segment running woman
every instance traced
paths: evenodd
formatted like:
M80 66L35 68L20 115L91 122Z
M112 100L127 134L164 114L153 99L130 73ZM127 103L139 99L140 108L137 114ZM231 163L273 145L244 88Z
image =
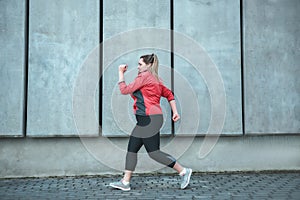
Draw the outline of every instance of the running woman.
M175 158L170 155L165 153L160 150L160 130L163 124L163 119L162 110L160 106L160 98L164 97L168 100L173 113L172 120L175 122L179 120L180 116L178 113L174 96L172 92L164 85L158 75L158 70L159 62L157 56L153 54L141 56L138 63L138 74L134 81L128 85L125 83L124 74L127 69L127 65L124 64L119 66L119 89L123 95L130 94L134 101L134 105L133 107L137 123L130 136L127 151L124 176L120 181L116 182L110 183L111 187L126 191L130 191L130 180L137 163L137 154L141 147L144 145L149 156L156 161L177 171L182 178L181 189L185 189L189 183L192 172L192 169L182 167Z

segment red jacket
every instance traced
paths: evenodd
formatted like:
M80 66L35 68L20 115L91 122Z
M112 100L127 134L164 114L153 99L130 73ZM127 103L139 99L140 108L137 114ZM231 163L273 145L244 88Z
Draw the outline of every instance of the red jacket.
M131 94L131 96L134 100L134 104L133 108L136 115L141 115L145 116L149 115L162 114L162 110L160 106L160 98L163 97L167 98L168 101L174 100L174 96L172 92L168 88L164 86L162 82L157 80L155 76L150 73L149 71L145 71L138 74L138 75L132 83L126 85L125 81L119 82L119 88L122 94Z

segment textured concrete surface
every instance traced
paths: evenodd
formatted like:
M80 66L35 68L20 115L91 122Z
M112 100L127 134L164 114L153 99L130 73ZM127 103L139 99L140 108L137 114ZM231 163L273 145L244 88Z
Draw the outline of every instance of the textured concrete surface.
M124 170L125 161L128 138L113 138L105 141L103 137L95 138L78 139L74 138L44 138L39 139L35 138L5 139L0 139L0 178L18 177L63 176L86 175L94 175L106 173L117 173ZM205 138L199 137L194 139L189 144L189 138L181 137L178 143L172 143L174 138L170 137L165 137L161 138L161 149L178 159L181 164L192 168L198 172L244 171L275 170L300 170L300 136L256 136L246 137L222 137L207 156L203 158L199 158L199 150L203 143ZM173 173L174 171L152 160L148 155L143 147L139 153L138 161L136 169L138 173L150 173L154 171L165 173Z
M26 16L25 1L11 0L0 1L0 43L1 47L0 60L0 129L0 135L5 136L23 136L23 122L24 97L25 57L25 18Z
M299 38L300 28L299 24L300 18L298 12L300 8L300 3L298 0L280 1L272 1L274 0L262 1L257 0L251 1L244 0L244 62L245 90L245 134L289 133L300 133L300 81L299 77L300 73L300 42Z
M157 174L139 175L135 175L132 179L130 191L125 192L108 187L109 183L120 179L120 176L99 176L77 177L30 178L24 179L0 179L0 189L1 199L5 200L16 199L190 199L283 199L294 200L299 199L300 193L299 189L300 185L300 172L279 172L265 173L245 173L197 174L193 174L189 186L184 190L180 190L180 178L176 175L161 175Z
M240 36L240 1L236 0L216 1L198 1L188 0L186 1L174 1L174 27L175 31L182 33L190 37L204 49L204 51L219 71L223 80L226 94L226 118L222 134L238 135L242 133L241 77L241 54L240 45L241 41ZM186 60L185 55L177 55L175 58L174 68L178 72L175 76L175 94L180 91L177 90L178 86L180 77L184 77L191 86L188 90L192 91L196 94L197 102L200 112L200 116L196 118L190 117L191 123L197 123L200 117L200 123L197 134L204 134L208 129L211 117L211 102L206 79L214 79L217 77L203 77L201 73L195 69L200 66L194 66ZM190 46L184 46L175 36L174 41L175 48L186 50L183 52L189 56L201 58L201 55L195 55L194 49L191 49ZM191 96L187 95L180 101L185 102L191 101ZM192 110L187 116L194 116L196 111ZM205 68L204 59L201 64L203 70L210 70ZM185 112L186 107L182 107L182 112Z
M289 0L243 1L243 17L244 27L240 27L240 1L174 1L174 27L176 31L184 33L203 47L219 69L225 83L227 112L223 135L236 135L237 137L220 137L212 152L202 159L199 155L199 149L204 142L204 137L179 137L176 144L168 145L173 136L162 138L162 148L197 171L273 170L300 170L300 147L299 134L300 130L299 45L299 15L297 14L300 4L298 0ZM125 152L128 138L108 138L103 137L87 138L90 147L84 146L82 138L58 138L54 136L75 136L76 132L72 107L74 85L79 75L79 71L91 50L98 45L100 30L100 2L95 0L87 2L83 0L47 1L30 0L29 11L28 94L27 138L0 138L0 177L13 177L71 175L114 173L118 172L100 159L104 158L111 161L119 169L123 168L125 157L118 154L120 149ZM24 73L26 48L25 43L26 28L25 23L25 2L1 0L0 5L0 41L2 46L0 57L0 136L22 136L24 101ZM132 44L138 44L142 48L145 41L150 38L147 34L141 34L128 40L124 38L111 49L104 49L104 63L110 66L104 73L103 102L104 135L120 136L130 132L134 123L129 96L123 97L110 91L117 91L117 67L119 63L128 62L130 71L125 79L130 82L136 74L137 57L145 53L153 53L153 49L140 49L122 54L113 60L106 60L113 51L118 51L120 47L128 47ZM103 36L106 40L124 31L145 27L170 28L170 5L168 0L144 1L106 1L104 3ZM183 57L176 55L174 68L180 74L175 74L175 92L179 75L189 81L190 85L196 92L201 113L197 116L192 110L186 120L200 119L199 133L204 133L207 128L211 110L208 90L203 79ZM99 136L98 126L88 120L90 115L99 115L95 112L88 112L88 108L93 107L98 112L98 105L91 105L82 100L80 105L84 117L78 120L87 128L85 134ZM157 50L162 65L166 66L161 72L166 85L170 87L170 53ZM138 167L142 172L147 168L161 167L156 164L143 152ZM241 65L240 32L242 28L244 35L244 89L241 84ZM120 111L125 120L119 122L126 127L116 124L111 112L112 107ZM153 35L153 41L162 43L167 48L171 47L170 38ZM246 133L254 136L242 135L242 88L245 95L244 101L245 127ZM170 133L170 122L166 121L163 133ZM181 46L188 49L185 53L196 57L189 45ZM76 95L87 96L84 86ZM187 94L182 102L189 103L192 98ZM89 82L90 76L84 76L83 81ZM160 168L161 172L170 172L170 169ZM90 65L99 66L99 59ZM170 113L165 105L165 116ZM99 98L99 91L95 91L95 97ZM265 134L268 136L255 136L255 134ZM283 134L278 136L270 135L277 133ZM46 137L40 139L30 137ZM189 139L193 143L186 144ZM140 9L141 4L146 7Z
M27 136L72 136L77 135L72 110L73 90L78 73L85 59L88 55L99 43L100 22L99 21L99 1L95 0L91 1L77 0L59 1L59 0L43 2L36 0L30 1L29 32L29 48L28 103L27 126ZM98 127L91 126L88 135L98 135ZM82 119L86 123L90 123L86 120ZM83 96L85 91L81 91ZM85 112L84 108L81 112ZM99 65L99 62L94 64Z
M72 110L72 98L75 81L82 64L89 53L99 43L100 25L100 6L98 1L85 2L81 0L60 2L56 1L44 2L33 0L29 6L29 47L27 136L74 136L76 132ZM245 129L247 134L300 133L300 108L299 66L299 17L296 13L300 6L298 0L282 1L269 0L262 3L258 1L243 2L244 44L244 93ZM224 81L226 93L226 118L223 134L238 135L242 133L241 74L240 1L174 1L174 29L192 38L204 48L218 68ZM1 92L0 135L13 136L22 136L24 102L25 33L25 2L9 1L1 1L1 42L4 46L1 55ZM103 74L104 81L103 94L103 134L114 136L123 135L130 132L134 121L132 114L130 97L124 97L111 91L116 91L117 74L115 68L119 63L127 62L132 70L128 77L128 82L134 78L137 59L142 54L156 52L166 69L162 75L166 85L170 86L170 74L167 69L170 65L170 53L151 49L140 49L133 52L127 52L114 60ZM121 32L143 27L170 28L170 1L104 1L103 36L105 40ZM203 77L183 58L178 55L175 59L175 95L176 93L176 84L180 76L184 77L196 93L201 115L191 119L191 124L196 118L200 121L199 133L205 133L209 124L211 108L209 92ZM115 121L111 107L112 103L118 104L117 110L121 107L126 119L131 119L131 123L121 127ZM127 41L123 41L104 53L104 58L119 47L138 42L142 48L144 39L142 35ZM99 135L98 128L83 117L82 121L91 129L86 131L88 135ZM167 120L162 132L168 134L171 129L171 123ZM170 114L168 104L164 102L165 113ZM183 105L180 109L184 113L188 112ZM123 105L116 102L126 101L125 110ZM83 102L82 113L87 110ZM180 102L189 102L189 95L187 98ZM140 9L140 5L152 9ZM169 38L163 41L171 45ZM193 54L193 48L186 53ZM86 113L86 116L98 113ZM13 10L20 10L13 15ZM153 36L154 41L160 37ZM187 114L193 117L193 112ZM83 90L81 95L86 95ZM125 124L124 120L119 124Z

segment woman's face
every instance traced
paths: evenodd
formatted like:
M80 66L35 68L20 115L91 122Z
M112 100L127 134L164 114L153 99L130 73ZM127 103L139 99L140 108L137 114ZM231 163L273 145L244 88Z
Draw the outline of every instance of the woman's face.
M150 65L149 63L148 65L144 62L143 58L140 58L138 65L138 70L139 72L143 72L147 70L148 70L148 69Z

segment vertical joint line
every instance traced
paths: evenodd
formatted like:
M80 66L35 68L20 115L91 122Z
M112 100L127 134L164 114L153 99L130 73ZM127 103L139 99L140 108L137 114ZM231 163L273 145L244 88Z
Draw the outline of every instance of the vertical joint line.
M171 58L170 63L171 61L171 89L174 94L174 31L174 1L172 0L170 0L170 36L171 54ZM172 119L172 111L171 114L171 131L173 136L175 133L175 125Z
M241 41L240 45L241 51L241 91L242 115L242 131L244 136L245 134L245 104L244 99L245 101L244 94L244 34L243 27L244 23L243 19L244 15L243 10L243 0L240 0L240 37Z
M99 0L100 7L99 12L100 10L99 17L99 26L100 30L99 39L99 73L100 77L99 82L99 123L100 127L99 131L99 135L102 135L102 120L103 114L102 116L103 108L103 103L102 105L103 99L103 9L103 0Z
M30 6L29 5L30 1L28 0L26 1L25 2L25 10L24 37L24 79L24 89L23 87L24 92L23 111L23 137L26 137L27 133L27 113L28 95L28 79L29 61L29 8Z

